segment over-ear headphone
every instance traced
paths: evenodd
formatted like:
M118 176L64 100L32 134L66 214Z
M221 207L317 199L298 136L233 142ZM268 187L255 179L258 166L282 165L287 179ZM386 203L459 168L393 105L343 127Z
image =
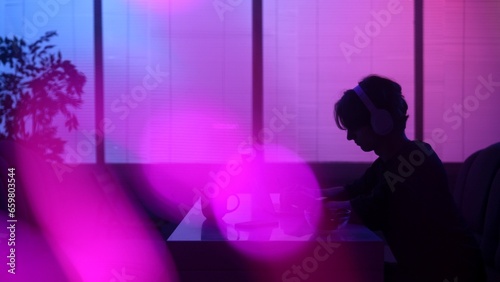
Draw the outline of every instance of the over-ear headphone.
M374 105L360 85L358 85L353 89L357 95L370 112L371 116L370 120L372 128L376 134L381 135L387 135L392 131L393 127L393 122L392 118L390 114L387 110L378 108Z

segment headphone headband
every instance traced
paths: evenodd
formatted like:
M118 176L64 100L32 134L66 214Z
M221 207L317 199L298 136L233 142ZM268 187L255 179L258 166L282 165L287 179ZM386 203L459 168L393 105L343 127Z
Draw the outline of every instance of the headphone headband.
M367 95L361 87L362 86L358 85L352 89L357 93L357 95L362 101L366 107L367 107L370 112L372 112L377 109L376 108Z
M372 102L362 87L358 84L357 86L353 88L354 91L369 111L371 116L370 117L371 126L374 132L380 135L386 135L392 131L393 127L393 122L392 118L390 114L387 110L377 108Z

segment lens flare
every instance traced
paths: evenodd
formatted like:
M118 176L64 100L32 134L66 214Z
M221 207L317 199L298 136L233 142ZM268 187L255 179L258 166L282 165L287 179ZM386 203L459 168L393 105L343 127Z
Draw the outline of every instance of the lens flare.
M179 222L196 201L212 183L216 173L210 163L220 163L225 161L229 155L237 150L239 138L242 135L237 116L221 112L219 107L210 102L202 101L194 101L187 99L181 103L169 113L160 114L150 119L144 129L142 136L141 147L138 153L142 158L150 163L142 165L142 171L148 183L144 186L150 187L153 197L150 202L156 202L158 208L169 218Z
M61 181L55 176L52 167L26 150L18 150L16 156L16 168L20 184L25 192L26 198L18 202L29 206L43 236L47 241L64 272L68 281L119 281L125 277L133 277L137 280L146 281L176 281L176 275L165 244L153 225L144 214L127 196L113 174L103 168L93 168L80 164L72 165ZM30 244L24 241L18 242L20 247Z
M213 212L213 217L222 233L227 235L228 242L237 250L246 256L257 260L274 261L286 258L301 251L306 245L304 238L313 234L321 215L321 202L316 200L320 195L319 186L311 169L302 161L298 155L282 147L270 144L266 144L262 147L250 144L249 150L244 151L249 154L242 154L232 157L233 161L239 160L238 169L231 172L222 169L214 174L212 189L205 194L207 204ZM315 216L306 220L304 213L305 209L314 211ZM283 164L284 160L294 160L293 165ZM264 162L263 152L266 152L266 159Z

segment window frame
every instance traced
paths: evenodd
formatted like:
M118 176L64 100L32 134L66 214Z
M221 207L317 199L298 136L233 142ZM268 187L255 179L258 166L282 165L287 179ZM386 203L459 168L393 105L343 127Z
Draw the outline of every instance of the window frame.
M263 38L263 0L252 0L252 106L252 133L254 137L263 129L264 103L264 61ZM424 85L423 47L423 0L415 0L414 5L414 63L415 95L414 93L415 137L418 140L423 140L423 109L423 89ZM94 43L95 65L95 125L98 129L100 121L104 120L104 94L103 37L103 23L102 0L94 0L94 25L95 39ZM101 142L96 142L96 163L101 165L106 163L105 156L105 136L102 136ZM334 160L333 163L339 163Z

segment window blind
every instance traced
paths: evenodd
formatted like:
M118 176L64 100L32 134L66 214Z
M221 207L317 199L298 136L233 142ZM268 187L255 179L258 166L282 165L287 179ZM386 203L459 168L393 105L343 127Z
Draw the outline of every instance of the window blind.
M48 31L56 31L58 35L51 40L50 44L56 45L52 52L60 51L63 59L70 60L86 77L86 82L82 96L83 104L80 109L70 109L78 118L79 126L77 130L68 131L64 125L65 119L61 116L56 116L53 123L58 126L57 136L66 141L65 151L61 157L67 163L94 163L96 156L95 143L93 135L95 115L94 106L94 53L93 44L94 40L93 29L93 1L35 1L13 0L2 0L0 4L1 19L0 24L0 30L4 36L16 36L22 38L29 44L33 43Z
M452 162L461 162L474 152L499 141L500 135L497 122L499 117L498 110L500 103L500 56L500 31L497 27L500 23L498 15L500 10L500 1L425 1L424 6L424 76L424 128L425 140L433 145L436 151L443 161Z
M105 115L113 129L106 135L105 148L106 162L139 162L208 163L225 162L233 154L237 152L238 144L247 138L251 131L251 8L250 3L244 3L223 12L210 1L177 3L168 0L163 4L157 1L115 1L103 2L104 67L105 71Z
M413 104L414 94L414 59L413 2L388 0L378 1L363 0L342 2L313 0L309 1L292 0L288 1L266 0L264 17L265 47L265 123L271 121L275 110L285 108L296 117L289 122L275 138L276 144L296 152L303 160L317 162L342 161L370 161L375 158L375 154L365 154L351 141L347 141L345 132L336 127L333 117L333 106L345 90L353 88L363 78L371 74L377 74L391 78L401 84L404 95L409 105L407 132L410 139L414 136Z

